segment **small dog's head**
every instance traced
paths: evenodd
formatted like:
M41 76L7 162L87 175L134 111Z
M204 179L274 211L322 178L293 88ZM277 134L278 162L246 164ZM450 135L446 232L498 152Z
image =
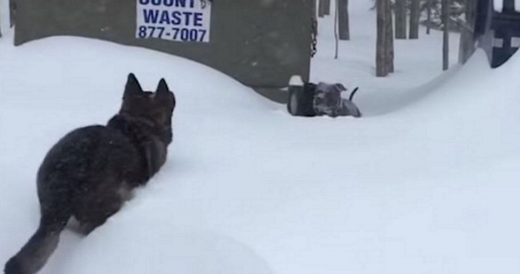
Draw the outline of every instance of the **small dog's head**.
M169 88L165 80L161 79L155 92L148 91L144 91L133 73L130 73L128 77L123 97L123 102L119 113L125 115L136 118L145 120L153 124L153 126L164 133L165 142L169 144L172 140L172 133L171 129L172 125L172 117L176 102L174 94Z
M322 83L320 82L316 87L314 94L314 108L317 113L321 115L326 115L334 117L338 116L341 110L342 106L342 99L341 94L343 90L341 89L342 85L333 85Z

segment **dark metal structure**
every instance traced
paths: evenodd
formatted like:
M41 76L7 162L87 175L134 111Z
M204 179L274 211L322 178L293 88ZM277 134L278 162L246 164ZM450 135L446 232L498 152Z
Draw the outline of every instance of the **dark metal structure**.
M503 4L502 10L495 9L493 0L478 0L476 24L475 27L475 37L479 42L479 46L485 50L489 59L491 66L495 68L503 64L517 51L520 46L520 12L516 11L514 4L515 0L501 0Z
M286 87L291 75L300 75L306 82L309 77L310 67L312 20L315 10L315 0L211 0L211 37L209 42L202 43L170 41L162 39L136 39L136 11L138 3L162 1L119 0L11 0L11 12L15 19L15 44L19 45L37 39L60 35L69 35L100 39L127 45L144 47L188 58L222 71L276 101L286 101L287 94L280 89ZM168 0L161 0L165 3L174 3L180 1Z

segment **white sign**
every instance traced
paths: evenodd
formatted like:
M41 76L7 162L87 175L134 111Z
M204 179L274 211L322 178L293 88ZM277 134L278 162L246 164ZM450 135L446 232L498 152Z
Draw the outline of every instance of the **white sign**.
M143 39L156 38L174 41L187 42L210 42L211 0L137 0L137 19L136 38Z

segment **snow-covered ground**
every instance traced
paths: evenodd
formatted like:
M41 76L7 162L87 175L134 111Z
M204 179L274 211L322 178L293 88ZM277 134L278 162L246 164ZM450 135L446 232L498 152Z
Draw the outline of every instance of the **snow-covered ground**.
M373 77L374 39L353 24L353 41L341 44L341 60L332 60L332 51L322 50L313 62L313 79L360 85L359 106L368 115L363 119L297 118L289 116L282 106L267 101L239 83L214 70L187 60L144 49L121 46L101 41L67 37L49 38L17 47L11 46L12 32L0 40L0 261L4 262L22 246L37 226L39 216L34 174L49 147L68 131L80 126L105 122L118 108L127 72L135 72L145 88L154 89L159 78L165 77L177 96L177 108L174 115L175 136L167 163L159 174L107 223L85 238L68 231L64 232L59 246L41 274L175 273L198 274L278 274L353 273L357 274L476 273L518 273L520 269L520 222L515 214L520 205L520 156L520 78L520 56L498 69L490 71L483 52L477 52L467 65L440 76L440 49L436 56L425 55L427 49L433 49L434 38L396 42L396 74L384 80ZM366 23L368 30L375 16L358 1L354 1L353 17ZM332 44L325 33L319 39L324 48Z

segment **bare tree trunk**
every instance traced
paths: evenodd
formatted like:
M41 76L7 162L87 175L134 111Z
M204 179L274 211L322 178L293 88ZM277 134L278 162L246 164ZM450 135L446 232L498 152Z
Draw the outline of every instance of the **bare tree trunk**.
M395 38L398 39L406 39L407 37L407 15L406 0L396 0L395 3Z
M461 34L459 52L459 63L464 64L469 58L475 50L475 43L473 35L475 26L476 14L476 1L472 0L465 0L465 23L462 30Z
M390 0L387 0L386 11L386 20L385 24L386 32L386 46L385 44L386 56L387 70L390 74L394 72L394 43L393 20L393 14Z
M450 1L448 0L442 0L442 20L444 29L443 32L443 70L448 70L449 68L449 5Z
M385 26L386 22L386 6L389 0L376 0L377 20L377 27L376 62L376 77L384 77L388 75L386 56L386 50L385 48L387 39L386 38L387 31Z
M324 15L330 15L331 5L331 0L321 0L319 1L323 1Z
M337 0L337 5L339 13L339 36L340 40L350 40L349 21L348 4L348 0Z
M420 10L420 0L411 0L410 11L410 23L409 38L412 39L418 39L419 37L419 30Z
M334 14L334 28L335 46L335 55L334 59L338 59L339 55L339 15L339 11L338 0L336 0Z
M427 2L427 19L426 34L430 34L431 30L432 20L432 9L434 2L434 0L426 0Z
M9 5L10 23L10 27L13 27L15 25L16 13L16 4L15 0L9 0Z
M376 77L385 77L388 73L386 69L385 62L385 45L386 37L385 39L386 34L385 25L385 15L386 17L385 6L386 0L376 0L377 20L376 58Z
M320 17L324 17L325 15L325 11L326 7L325 6L325 1L327 0L317 0L318 2L318 16Z

